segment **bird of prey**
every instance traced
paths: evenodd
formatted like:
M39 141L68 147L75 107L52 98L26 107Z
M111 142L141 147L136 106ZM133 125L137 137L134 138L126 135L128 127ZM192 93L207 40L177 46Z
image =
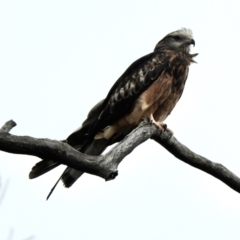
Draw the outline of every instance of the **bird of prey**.
M199 54L190 54L190 45L195 45L191 30L182 27L182 29L172 32L159 41L152 52L140 58L131 64L113 85L106 97L92 108L82 126L70 135L65 142L83 153L96 156L101 154L108 146L121 140L135 128L145 117L160 128L164 130L165 126L163 122L171 112L182 95L189 70L189 65L195 62L193 58ZM52 160L44 159L36 164L32 169L29 175L30 179L38 177L61 164ZM65 187L69 187L84 173L69 167L68 166L60 177Z

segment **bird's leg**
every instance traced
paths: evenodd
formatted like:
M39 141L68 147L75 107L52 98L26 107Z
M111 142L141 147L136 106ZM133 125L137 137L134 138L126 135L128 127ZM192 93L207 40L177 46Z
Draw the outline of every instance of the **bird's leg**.
M163 123L164 122L159 122L155 121L155 120L152 114L150 116L150 122L156 126L162 131L164 131L162 132L166 131L172 136L174 134L172 130L168 128L167 129L167 124Z
M159 122L155 121L155 120L152 114L150 116L150 122L156 126L162 131L166 131L167 127L167 125L165 123L161 122Z

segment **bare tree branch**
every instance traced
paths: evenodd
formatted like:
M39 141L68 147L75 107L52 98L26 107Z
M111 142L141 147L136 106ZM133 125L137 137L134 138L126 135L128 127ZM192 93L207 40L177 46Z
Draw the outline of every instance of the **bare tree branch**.
M2 132L10 132L12 128L16 126L17 124L12 120L7 121L5 124L4 124L0 130Z
M192 166L210 174L223 182L236 191L240 193L240 179L234 174L221 164L215 163L193 152L183 145L172 135L170 131L161 132L151 123L144 121L130 134L122 141L112 149L104 155L100 156L91 156L79 152L67 144L59 141L46 139L38 139L27 136L18 136L12 135L8 132L16 125L13 121L8 121L2 128L0 131L0 150L11 153L31 155L41 158L51 159L76 169L82 171L104 178L106 180L114 179L118 173L118 166L123 159L129 154L139 145L149 139L153 139L175 156L175 157Z

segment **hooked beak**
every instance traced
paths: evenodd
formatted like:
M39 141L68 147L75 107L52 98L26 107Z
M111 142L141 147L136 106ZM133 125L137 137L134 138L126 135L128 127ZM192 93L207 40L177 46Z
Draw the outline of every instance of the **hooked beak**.
M194 39L189 39L189 45L193 44L191 45L195 46L195 42Z
M187 39L186 39L184 44L187 46L190 46L192 44L194 46L195 46L195 42L194 39L189 38Z

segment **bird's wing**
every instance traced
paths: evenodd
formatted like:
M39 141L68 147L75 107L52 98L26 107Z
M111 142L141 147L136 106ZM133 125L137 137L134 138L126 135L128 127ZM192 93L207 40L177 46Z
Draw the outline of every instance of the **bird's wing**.
M133 105L138 98L152 83L156 81L159 77L166 69L169 64L168 57L163 53L159 53L153 52L139 59L130 65L129 67L116 82L110 90L106 98L101 105L100 111L94 116L95 120L90 129L88 133L87 139L82 150L91 142L97 133L106 127L112 124L118 120L130 111Z
M87 137L87 135L92 125L96 120L102 108L102 105L104 101L104 99L103 99L94 106L89 112L86 120L83 122L81 127L76 130L71 134L70 134L66 140L67 143L77 149L80 149Z

